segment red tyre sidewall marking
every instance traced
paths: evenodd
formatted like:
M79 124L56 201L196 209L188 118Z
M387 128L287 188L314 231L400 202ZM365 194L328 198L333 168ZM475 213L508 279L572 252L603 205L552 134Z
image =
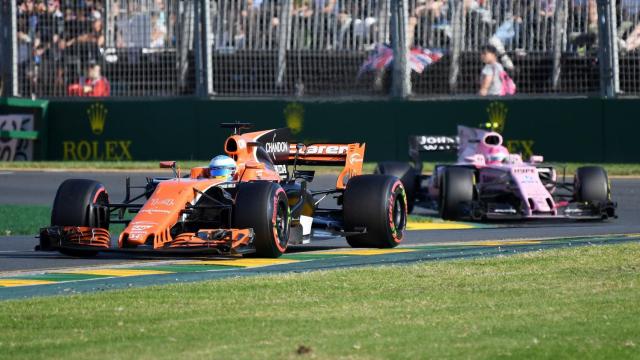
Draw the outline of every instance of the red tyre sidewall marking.
M272 224L273 233L274 237L275 244L278 249L282 254L286 251L286 247L281 247L276 226L277 220L278 205L279 195L281 193L285 193L283 189L279 187L275 194L274 198Z
M399 180L394 183L392 188L391 193L389 200L389 225L391 230L392 228L391 234L393 238L394 242L399 243L403 240L403 236L398 236L398 234L403 235L403 232L395 229L394 218L393 209L394 211L394 204L396 197L395 193L397 188L402 186ZM404 202L403 202L405 214L407 213L406 196L403 190L401 193L404 198Z
M93 200L93 204L96 204L99 197L102 193L105 193L106 195L106 189L104 187L100 187L94 196Z

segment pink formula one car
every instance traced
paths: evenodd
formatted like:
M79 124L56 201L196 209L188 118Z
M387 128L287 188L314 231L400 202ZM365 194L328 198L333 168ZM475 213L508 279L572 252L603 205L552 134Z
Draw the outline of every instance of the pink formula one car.
M459 126L457 137L439 136L410 136L410 153L412 164L401 162L384 162L377 165L376 173L392 175L401 178L407 193L409 211L416 205L438 211L443 219L469 219L473 220L546 218L601 219L615 217L616 203L612 202L610 186L606 171L602 167L590 166L578 168L572 182L559 180L554 166L543 164L543 156L531 156L528 162L524 162L520 154L510 154L502 144L502 136L495 132ZM436 165L432 175L422 175L422 165L421 152L445 151L457 149L458 161L451 165Z

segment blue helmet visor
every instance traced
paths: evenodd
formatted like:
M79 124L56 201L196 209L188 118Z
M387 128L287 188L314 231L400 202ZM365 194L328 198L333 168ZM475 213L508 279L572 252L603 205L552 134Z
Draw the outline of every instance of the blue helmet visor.
M232 174L235 169L230 167L210 167L210 175L215 177L222 176L227 176L232 175Z
M494 162L501 162L505 160L507 156L504 154L493 154L489 156L489 161Z

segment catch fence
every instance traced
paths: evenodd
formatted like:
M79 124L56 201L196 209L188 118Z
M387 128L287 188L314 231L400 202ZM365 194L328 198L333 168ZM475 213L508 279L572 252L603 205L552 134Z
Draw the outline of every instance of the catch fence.
M392 95L423 97L475 96L478 92L483 64L479 56L487 44L497 49L498 62L514 80L519 95L637 95L640 91L640 1L630 0L228 0L8 0L0 6L0 30L9 36L1 43L0 88L5 96L48 98L79 96L139 97L188 96L237 97L309 97L332 98L385 97ZM100 75L108 81L108 91L96 86ZM396 91L404 86L408 91Z

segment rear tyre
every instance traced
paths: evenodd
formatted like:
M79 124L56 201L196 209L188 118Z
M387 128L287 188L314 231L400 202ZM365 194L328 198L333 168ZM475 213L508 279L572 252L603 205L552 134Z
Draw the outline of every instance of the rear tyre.
M443 172L440 190L440 214L443 219L448 220L454 220L459 219L465 215L463 204L473 202L474 192L474 174L472 170L460 167L446 167Z
M346 231L354 231L360 228L366 228L366 233L346 237L348 244L353 247L366 247L389 248L395 247L402 241L407 220L407 203L406 194L401 182L395 177L387 175L362 175L350 179L344 192L343 205L344 221Z
M108 230L109 226L109 212L90 205L109 205L109 199L104 185L96 181L84 179L70 179L63 182L58 188L53 205L51 216L51 226L75 226L84 227L103 228ZM78 257L90 257L94 256L99 252L94 250L74 249L68 249L64 248L59 250L63 254Z
M407 208L409 214L414 210L416 192L419 188L418 177L419 175L413 167L409 163L401 162L383 162L378 164L374 171L374 174L378 174L394 176L400 179L404 187L407 199Z
M602 167L594 166L578 167L574 180L574 195L577 202L595 202L604 203L610 200L610 190L608 178L606 171Z
M233 225L237 228L254 228L254 244L256 251L255 256L271 258L277 258L285 252L288 245L290 228L290 221L288 199L283 188L277 184L263 181L238 184L233 215Z

